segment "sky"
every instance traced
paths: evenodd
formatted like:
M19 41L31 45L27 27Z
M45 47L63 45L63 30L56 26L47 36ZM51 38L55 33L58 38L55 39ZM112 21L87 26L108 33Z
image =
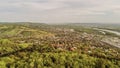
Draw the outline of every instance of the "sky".
M32 22L49 23L85 23L83 22L88 23L120 23L120 0L0 0L0 22Z

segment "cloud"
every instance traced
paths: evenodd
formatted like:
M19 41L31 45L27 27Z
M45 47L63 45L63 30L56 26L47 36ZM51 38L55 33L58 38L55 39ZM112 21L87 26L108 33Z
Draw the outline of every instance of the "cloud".
M1 0L0 3L0 17L1 21L31 21L46 22L50 23L55 22L120 22L119 18L120 16L120 1L118 0Z

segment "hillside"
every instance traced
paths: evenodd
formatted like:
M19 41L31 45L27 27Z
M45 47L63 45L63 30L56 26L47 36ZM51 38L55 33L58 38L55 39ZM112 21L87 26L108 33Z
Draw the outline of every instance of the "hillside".
M100 32L91 28L87 28L82 26L68 25L52 25L36 23L21 23L23 24L15 23L8 23L6 24L0 24L0 68L57 68L55 67L60 68L120 68L120 49L107 43L100 41L103 39L105 39L105 37L109 37L109 36L113 37L115 36L109 35L104 35Z

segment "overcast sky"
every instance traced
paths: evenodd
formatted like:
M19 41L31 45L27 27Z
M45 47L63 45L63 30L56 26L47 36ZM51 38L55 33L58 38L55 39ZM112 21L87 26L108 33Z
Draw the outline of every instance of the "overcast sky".
M120 0L0 0L0 21L14 22L15 21L24 21L48 23L65 23L63 22L70 23L81 23L85 22L89 23L89 22L93 23L97 22L102 23L120 23Z

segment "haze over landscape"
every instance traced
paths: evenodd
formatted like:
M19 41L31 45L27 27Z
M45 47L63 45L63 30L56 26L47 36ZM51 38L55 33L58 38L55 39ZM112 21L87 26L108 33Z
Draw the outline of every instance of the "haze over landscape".
M120 1L118 0L0 0L0 21L3 22L27 22L36 22L53 23L75 23L73 22L82 23L86 22L89 23L120 23Z
M120 0L0 0L0 68L120 68L120 18Z

